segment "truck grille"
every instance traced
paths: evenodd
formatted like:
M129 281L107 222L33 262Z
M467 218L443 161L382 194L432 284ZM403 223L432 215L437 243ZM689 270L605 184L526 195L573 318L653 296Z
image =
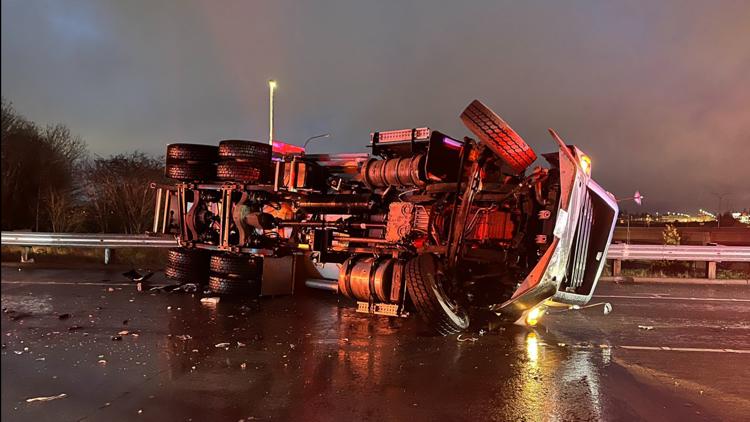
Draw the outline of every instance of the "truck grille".
M612 227L616 216L616 212L597 191L587 188L582 201L582 206L573 240L571 246L567 268L566 277L560 285L560 290L570 293L588 295L595 284L598 275L603 265Z
M578 288L583 284L585 271L587 262L587 256L589 252L589 241L591 228L593 217L593 208L590 193L587 188L583 201L583 206L578 221L577 227L572 246L568 268L569 281L568 282L568 290L574 290Z

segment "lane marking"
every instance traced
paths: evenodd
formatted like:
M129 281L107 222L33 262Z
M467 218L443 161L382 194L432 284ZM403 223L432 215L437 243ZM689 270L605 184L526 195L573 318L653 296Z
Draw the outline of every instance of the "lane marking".
M32 285L75 285L98 286L132 286L132 283L122 283L100 282L69 282L47 281L2 281L0 284Z
M641 296L619 295L595 295L592 297L599 298L611 298L634 299L645 299L668 300L698 301L707 301L730 302L750 302L750 299L726 298L717 298L695 297L682 297L660 296Z
M750 350L736 349L725 349L703 348L678 347L658 346L633 346L623 345L618 347L623 349L632 350L664 351L693 352L723 353L750 354Z

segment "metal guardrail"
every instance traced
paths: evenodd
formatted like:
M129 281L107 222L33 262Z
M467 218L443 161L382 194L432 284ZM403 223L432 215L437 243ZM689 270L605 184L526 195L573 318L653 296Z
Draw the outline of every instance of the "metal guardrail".
M621 275L622 261L642 260L646 261L655 260L678 261L707 262L706 275L707 279L715 279L717 274L717 262L750 262L750 246L700 246L678 245L649 245L611 244L606 258L613 260L612 275L617 276Z
M658 260L681 261L732 262L750 262L750 246L699 246L677 245L644 245L622 244L611 244L608 251L607 259L624 260Z
M155 248L166 248L178 246L177 240L173 237L138 235L116 234L63 233L21 232L1 232L1 245L16 246L36 246L59 247L83 247L106 248L142 247Z
M64 233L25 232L2 232L0 242L4 246L24 246L21 256L21 262L34 262L29 257L31 247L71 247L104 248L104 263L108 265L112 256L112 250L118 248L169 248L179 246L176 238L172 237L140 235L112 234Z

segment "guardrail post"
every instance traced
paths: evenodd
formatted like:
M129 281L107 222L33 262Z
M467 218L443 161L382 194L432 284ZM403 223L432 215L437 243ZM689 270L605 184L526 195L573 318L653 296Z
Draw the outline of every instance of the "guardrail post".
M29 258L29 254L30 254L32 250L31 247L27 246L23 248L21 254L21 260L20 258L21 263L30 263L34 262L33 258Z
M612 275L615 276L619 276L621 275L621 271L622 261L621 259L615 259L613 263Z
M716 279L717 266L717 262L713 261L709 261L707 267L707 278L710 279Z
M110 263L109 262L111 261L112 253L112 249L108 248L105 248L104 251L104 263L105 265Z

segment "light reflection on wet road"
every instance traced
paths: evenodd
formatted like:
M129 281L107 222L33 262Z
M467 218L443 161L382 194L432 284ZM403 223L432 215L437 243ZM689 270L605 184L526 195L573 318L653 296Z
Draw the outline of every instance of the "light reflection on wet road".
M610 299L616 311L605 318L600 310L548 316L536 331L509 325L480 336L477 332L445 338L426 335L415 320L363 316L325 292L251 302L222 300L215 308L201 305L196 298L182 294L138 294L133 287L97 285L13 284L9 282L39 280L90 281L119 278L102 272L36 271L13 273L3 270L2 414L14 420L213 420L267 419L290 420L705 420L744 414L750 389L734 372L750 361L750 354L721 355L723 365L705 354L677 355L672 352L636 352L617 348L625 344L652 344L673 341L675 345L709 347L719 338L738 349L748 349L748 304L736 303L733 316L723 320L720 304L671 304L655 306L630 299ZM668 323L694 324L691 333L665 338L668 328L645 332L636 325ZM44 403L24 403L25 398L66 393L66 398ZM665 389L661 373L682 384ZM607 286L602 291L617 294L631 291L618 286ZM727 297L748 297L747 290L740 290ZM717 414L728 399L734 407ZM111 338L126 330L120 341ZM706 386L700 395L691 389ZM65 312L70 318L58 319Z

